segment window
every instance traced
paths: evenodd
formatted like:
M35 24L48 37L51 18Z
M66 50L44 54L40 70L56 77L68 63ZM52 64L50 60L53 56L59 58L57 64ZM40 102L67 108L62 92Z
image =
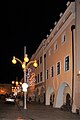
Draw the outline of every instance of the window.
M48 79L48 69L46 72L46 79Z
M35 83L37 83L37 76L35 76L35 81L36 79Z
M57 75L61 74L60 73L60 62L58 62L57 65L57 70L56 68L57 72Z
M66 40L66 33L65 31L62 35L61 40L61 41L63 44Z
M37 63L39 67L39 60L37 60Z
M38 84L39 82L39 73L38 75Z
M52 78L54 75L54 70L53 65L50 70L50 74Z
M54 44L54 51L56 51L58 49L57 40Z
M69 57L68 55L65 59L65 71L68 71L69 69Z
M51 54L51 50L49 50L49 57Z
M42 81L42 72L40 72L40 81Z
M42 55L40 58L40 65L42 62Z

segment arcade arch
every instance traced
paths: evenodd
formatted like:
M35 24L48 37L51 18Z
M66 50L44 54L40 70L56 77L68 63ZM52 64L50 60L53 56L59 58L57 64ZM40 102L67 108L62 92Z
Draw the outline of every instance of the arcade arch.
M50 86L49 86L46 92L46 105L50 105L51 103L53 106L54 98L54 91L52 87Z
M64 82L60 85L56 99L56 103L55 107L60 108L63 104L67 104L69 101L71 105L71 90L69 85L65 82Z

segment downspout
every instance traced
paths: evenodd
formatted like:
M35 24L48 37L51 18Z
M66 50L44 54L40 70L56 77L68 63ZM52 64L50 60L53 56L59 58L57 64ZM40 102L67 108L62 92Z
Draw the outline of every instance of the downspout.
M44 89L45 89L44 94L44 105L45 103L45 90L46 92L45 83L45 77L44 64L44 44L43 46L43 58L42 56L43 60L43 77Z
M46 58L45 47L45 43L43 43L43 81L45 89L44 96L44 105L46 105Z
M73 100L74 95L73 97L74 91L74 33L75 25L73 25L71 26L72 36L72 98L71 108L72 110Z

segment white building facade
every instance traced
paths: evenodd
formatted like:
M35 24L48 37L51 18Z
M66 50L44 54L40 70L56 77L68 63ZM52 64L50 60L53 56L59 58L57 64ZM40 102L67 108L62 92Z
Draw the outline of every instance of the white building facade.
M77 0L74 2L69 3L71 4L67 4L67 8L63 14L60 14L60 18L58 22L54 22L56 23L54 28L50 30L50 34L47 37L47 39L44 39L41 43L36 51L31 58L32 59L36 59L38 63L38 67L35 70L35 78L36 78L34 94L35 94L35 101L38 102L45 103L45 105L51 105L54 107L59 108L63 105L67 104L71 106L71 111L75 113L76 113L76 111L80 109L80 67L80 0Z

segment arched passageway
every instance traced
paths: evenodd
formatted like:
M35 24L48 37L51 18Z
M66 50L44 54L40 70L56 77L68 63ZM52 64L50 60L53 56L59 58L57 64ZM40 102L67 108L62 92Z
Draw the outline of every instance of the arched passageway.
M40 98L40 103L45 103L45 88L43 87L41 87L40 92L40 97L39 100Z
M70 104L71 94L71 90L68 84L64 82L64 83L61 84L59 88L56 100L56 104L55 107L59 108L63 105L66 104Z
M50 105L53 106L54 102L54 96L55 98L54 91L50 96Z
M46 105L53 105L54 99L54 91L52 87L50 86L49 86L46 93Z

